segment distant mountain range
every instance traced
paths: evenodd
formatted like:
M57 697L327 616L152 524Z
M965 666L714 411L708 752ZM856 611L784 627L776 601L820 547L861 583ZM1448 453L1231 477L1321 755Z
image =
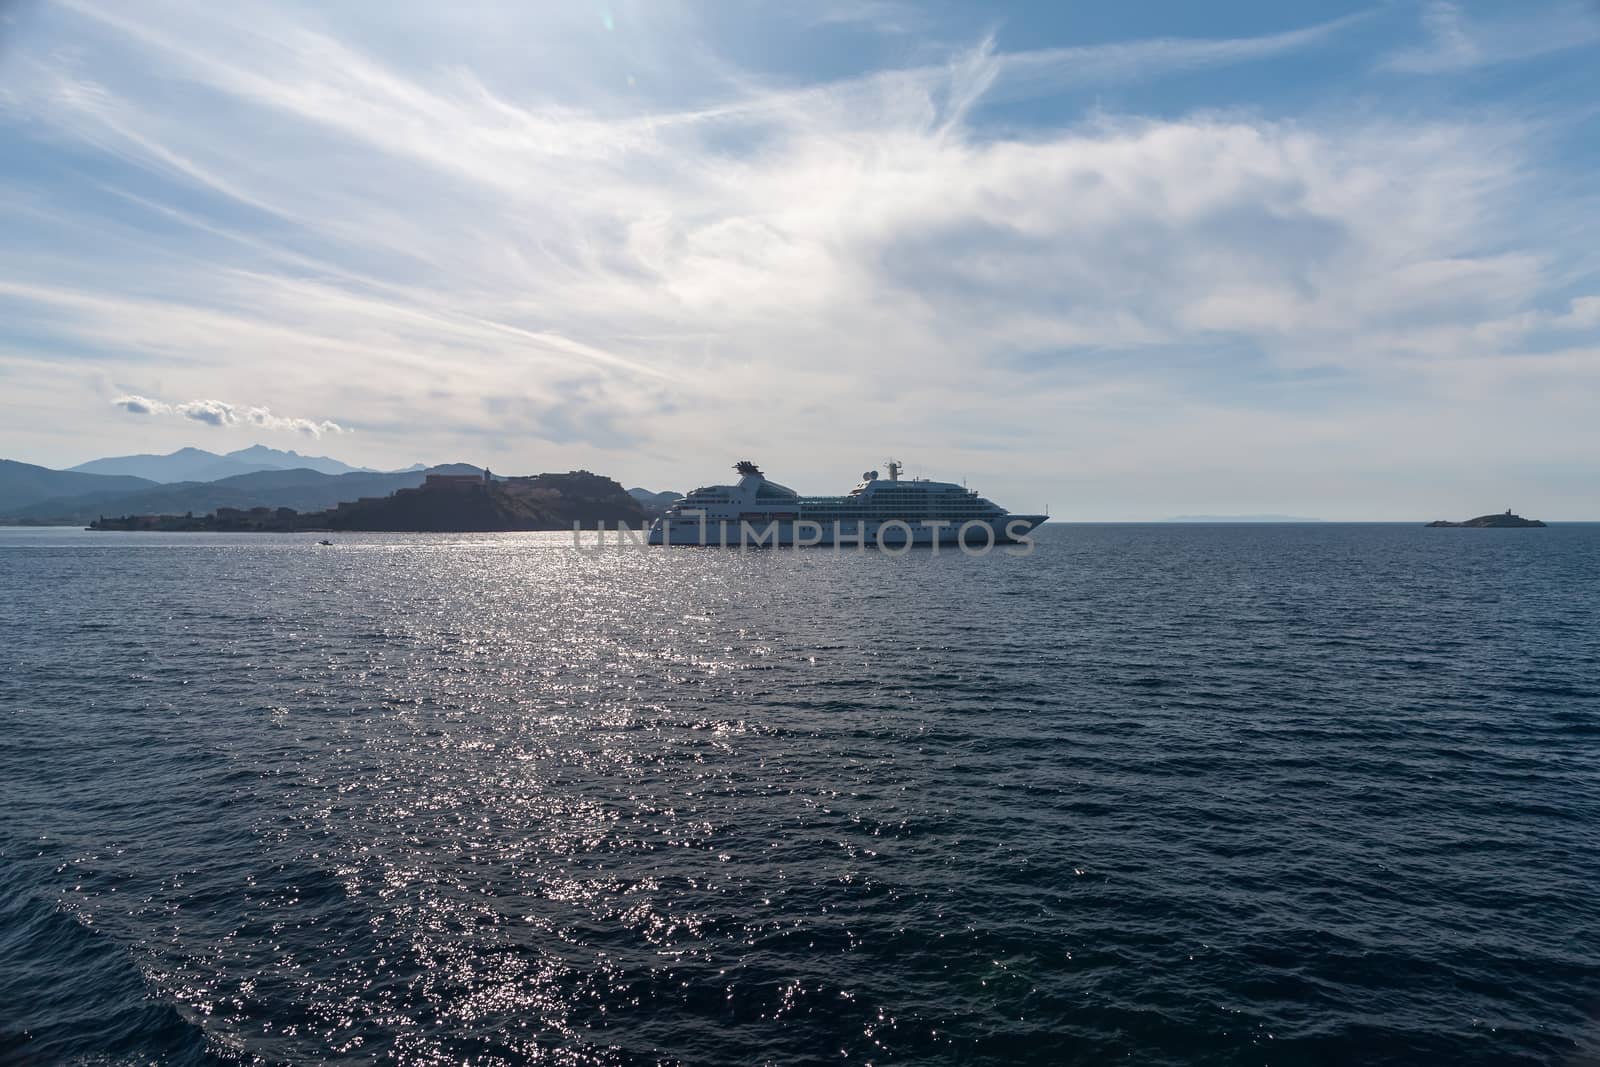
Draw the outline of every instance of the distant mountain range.
M195 448L184 448L166 455L141 454L97 459L69 468L70 472L88 474L130 476L161 483L196 482L212 482L239 475L268 470L294 470L307 469L330 475L354 473L379 473L370 468L358 468L328 457L304 456L296 452L273 449L259 444L222 455ZM421 464L407 470L422 470Z
M400 489L389 495L364 497L326 510L302 511L286 507L222 508L211 514L137 514L97 518L90 529L128 531L197 532L383 531L394 532L469 532L601 529L621 523L636 528L646 517L639 503L612 479L585 470L515 477L485 477L482 472L454 478L430 479L420 487ZM326 476L338 481L371 475ZM389 478L411 475L378 475Z
M42 501L14 511L7 517L34 523L57 522L71 524L86 523L104 514L209 514L218 508L289 507L299 511L321 510L366 497L386 496L398 489L420 486L428 473L481 474L481 469L464 464L452 464L417 472L328 474L312 470L264 471L207 482L170 483L128 493L94 493L83 496Z
M121 475L112 476L61 471L10 460L0 460L0 515L52 498L101 492L112 493L126 493L152 487L158 484L145 478Z
M352 466L339 460L256 445L224 454L186 447L165 455L142 454L95 459L66 471L0 459L0 523L84 525L103 516L209 514L220 508L288 507L301 512L320 511L364 498L385 497L400 489L419 487L428 473L481 474L483 469L469 464L415 465L404 470L384 472ZM649 516L657 515L682 494L653 492L636 488L627 492Z
M463 463L430 468L420 463L403 471L381 472L356 467L328 457L308 457L259 445L222 455L188 447L166 455L134 455L93 460L68 471L0 459L0 522L84 524L106 514L205 514L219 507L291 507L297 510L319 510L367 496L385 496L400 488L419 486L429 470L444 473L478 473L480 469Z

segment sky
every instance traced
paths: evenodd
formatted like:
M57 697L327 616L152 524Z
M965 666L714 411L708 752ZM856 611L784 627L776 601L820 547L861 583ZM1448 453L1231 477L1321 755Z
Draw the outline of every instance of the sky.
M1354 520L1461 518L1508 507L1544 519L1600 519L1600 3L1586 0L1517 3L1167 3L629 2L323 4L0 1L0 456L60 468L108 454L269 444L381 468L459 460L510 473L586 468L659 491L727 481L741 457L802 492L840 492L893 456L912 474L966 482L1006 507L1084 521L1268 512Z

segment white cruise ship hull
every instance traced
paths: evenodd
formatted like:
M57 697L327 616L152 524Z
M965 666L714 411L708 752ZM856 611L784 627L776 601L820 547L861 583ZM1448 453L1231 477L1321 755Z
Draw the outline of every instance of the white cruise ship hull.
M919 546L965 546L971 550L982 550L997 544L1019 544L1047 516L1007 514L990 519L972 519L963 523L925 524L915 521L874 520L827 522L800 520L745 521L711 518L700 521L692 519L658 519L650 529L648 543L652 545L741 548L770 547L820 547L898 549Z

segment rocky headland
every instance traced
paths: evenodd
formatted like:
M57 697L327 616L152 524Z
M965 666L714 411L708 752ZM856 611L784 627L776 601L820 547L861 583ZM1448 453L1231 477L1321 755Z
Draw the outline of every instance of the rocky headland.
M647 517L639 502L612 479L586 471L498 479L486 471L481 474L429 474L421 486L400 489L386 496L361 498L323 511L301 513L289 508L219 508L211 515L131 515L114 518L100 517L89 529L238 532L348 531L419 532L479 532L571 530L575 522L581 529L595 529L601 522L613 528L619 523L641 526Z

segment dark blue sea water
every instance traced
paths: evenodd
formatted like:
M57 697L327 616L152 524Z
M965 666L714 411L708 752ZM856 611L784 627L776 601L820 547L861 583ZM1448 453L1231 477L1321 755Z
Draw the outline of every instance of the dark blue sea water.
M330 549L300 537L0 531L0 1061L8 1063L1139 1063L1596 1063L1600 1041L1600 526L1505 531L1312 526L1048 526L1030 558L686 550L579 553L563 535L344 536Z

